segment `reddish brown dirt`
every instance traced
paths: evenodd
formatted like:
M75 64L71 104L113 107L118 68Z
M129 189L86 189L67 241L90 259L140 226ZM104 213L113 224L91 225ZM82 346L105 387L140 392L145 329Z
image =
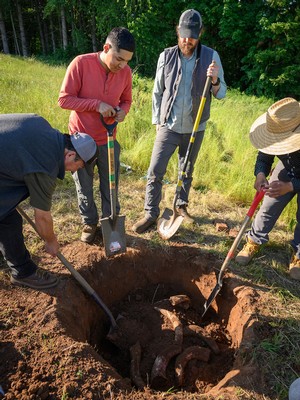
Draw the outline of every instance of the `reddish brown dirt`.
M37 260L40 265L57 273L60 277L59 287L42 292L14 287L10 284L8 274L3 273L0 282L1 315L0 322L0 383L6 394L5 399L156 399L169 398L176 399L211 398L236 399L241 390L252 394L254 399L263 399L267 393L258 368L253 361L252 350L258 341L261 330L255 316L263 293L245 285L235 276L225 273L223 289L203 319L200 318L204 303L216 283L216 276L219 266L213 256L187 246L174 244L166 250L159 248L151 250L136 238L129 244L126 254L107 259L99 245L88 245L78 242L65 246L61 251L65 256L91 285L118 320L119 329L112 332L109 320L104 312L73 278L59 260L44 254ZM172 304L173 296L186 295L191 301L176 305ZM165 377L154 371L154 365L162 366L161 362L165 363L160 371L165 371ZM197 333L191 333L189 325L198 325Z

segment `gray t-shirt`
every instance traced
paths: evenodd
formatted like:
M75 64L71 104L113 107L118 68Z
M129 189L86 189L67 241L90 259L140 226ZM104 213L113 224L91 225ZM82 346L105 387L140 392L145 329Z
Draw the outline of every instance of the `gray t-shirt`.
M167 122L167 128L173 130L179 133L188 133L192 132L193 126L193 121L191 116L192 104L191 88L192 80L192 74L196 60L195 51L190 58L185 58L181 55L182 69L182 77L178 89L178 93L173 106L169 120ZM163 93L165 88L164 77L165 60L164 51L159 55L152 97L152 124L159 125L160 123L160 110ZM224 72L219 55L214 49L213 54L213 58L219 67L220 87L217 93L214 97L218 99L224 98L226 94L227 86L224 79ZM198 130L199 131L205 130L206 122L204 122L199 125Z
M45 211L50 211L52 203L52 196L54 192L56 185L56 180L48 175L43 173L32 173L24 176L25 183L28 188L30 196L30 203L32 207Z

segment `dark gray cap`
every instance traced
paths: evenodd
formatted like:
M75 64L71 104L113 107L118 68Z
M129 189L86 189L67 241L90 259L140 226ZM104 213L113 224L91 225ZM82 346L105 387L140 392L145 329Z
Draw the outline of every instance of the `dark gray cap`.
M98 150L96 143L92 138L92 137L85 133L77 132L71 135L71 141L74 147L74 148L80 157L85 163L89 163L89 164L93 162L97 156Z
M199 37L202 26L202 20L201 16L199 12L193 9L189 9L182 13L181 17L180 17L178 29L180 38L189 38L198 39Z

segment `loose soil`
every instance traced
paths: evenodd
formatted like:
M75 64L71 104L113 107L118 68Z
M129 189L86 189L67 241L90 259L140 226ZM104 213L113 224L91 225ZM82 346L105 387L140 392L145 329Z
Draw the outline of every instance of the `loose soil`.
M60 281L58 287L42 292L11 286L8 273L3 273L0 282L1 317L0 322L0 383L7 399L156 399L245 398L266 399L269 392L256 363L255 346L270 333L268 328L258 321L257 314L267 299L267 293L227 271L223 280L223 288L203 318L201 318L204 303L215 286L221 263L211 254L185 244L173 242L168 247L150 246L144 240L134 236L127 236L127 253L106 258L100 238L93 246L76 241L63 247L61 252L90 284L117 319L118 329L112 329L109 319L103 310L82 288L59 261L42 252L35 259L41 266L58 274Z

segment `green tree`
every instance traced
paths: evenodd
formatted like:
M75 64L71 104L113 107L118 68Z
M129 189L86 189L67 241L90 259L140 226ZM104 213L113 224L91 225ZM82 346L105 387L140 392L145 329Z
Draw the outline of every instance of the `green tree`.
M299 47L300 41L300 19L299 2L295 0L224 0L223 12L220 24L220 37L225 40L224 45L226 53L223 58L225 71L230 85L248 93L277 99L282 97L289 96L297 97L299 93L300 77Z
M204 29L200 42L217 50L220 54L225 73L226 82L230 86L254 95L277 99L286 96L298 97L300 90L300 61L299 56L300 34L300 5L299 0L203 0L199 1L175 0L101 0L57 0L16 0L10 1L0 0L0 30L1 36L0 51L23 55L48 56L47 60L56 63L67 63L78 54L101 50L108 33L115 26L125 26L134 34L137 46L133 59L130 64L139 74L154 77L158 57L163 48L177 44L176 27L181 13L188 8L194 8L200 11L203 19Z
M259 96L263 95L269 97L280 98L290 96L297 98L300 92L300 57L299 53L300 43L300 7L298 0L269 0L264 2L264 6L257 17L258 21L258 25L255 34L256 40L256 44L248 47L247 55L242 60L242 69L245 73L244 79L247 86L246 93L253 93Z

